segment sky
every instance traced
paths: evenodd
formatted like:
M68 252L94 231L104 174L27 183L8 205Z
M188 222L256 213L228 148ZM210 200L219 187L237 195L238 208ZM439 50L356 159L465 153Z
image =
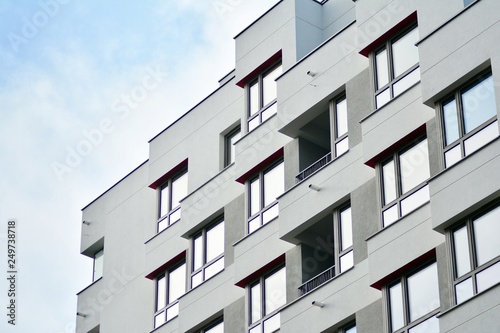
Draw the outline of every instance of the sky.
M55 0L0 0L0 271L0 333L69 333L75 331L77 293L92 282L92 260L80 255L81 209L148 158L148 141L218 87L218 80L234 68L234 36L275 4L277 0L147 0L141 1ZM7 227L10 219L17 221L16 236L16 326L7 323L8 286L7 275Z

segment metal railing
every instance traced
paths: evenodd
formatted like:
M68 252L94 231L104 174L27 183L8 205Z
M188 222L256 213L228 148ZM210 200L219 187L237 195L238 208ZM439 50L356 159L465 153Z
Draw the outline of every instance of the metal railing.
M311 279L307 281L298 288L299 292L299 296L305 295L306 294L335 277L335 266L332 266L323 272L319 274Z
M326 165L332 160L332 156L331 152L330 152L314 163L305 169L296 176L297 183L302 181L316 172Z

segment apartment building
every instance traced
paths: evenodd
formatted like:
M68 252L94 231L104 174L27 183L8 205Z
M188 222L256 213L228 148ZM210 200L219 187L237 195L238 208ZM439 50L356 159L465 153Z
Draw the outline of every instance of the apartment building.
M498 118L500 107L500 2L496 0L282 0L235 37L236 58L235 69L220 81L219 88L150 141L149 159L83 209L81 253L94 259L94 281L78 294L77 332L90 333L182 332L229 333L314 332L333 333L439 333L500 332L500 146Z

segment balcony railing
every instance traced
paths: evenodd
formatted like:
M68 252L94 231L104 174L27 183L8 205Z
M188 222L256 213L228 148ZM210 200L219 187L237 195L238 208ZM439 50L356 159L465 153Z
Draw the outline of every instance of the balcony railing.
M323 272L314 277L303 284L298 288L299 290L299 296L305 295L306 294L335 277L335 266L332 266Z
M312 164L312 165L305 169L299 174L296 177L297 183L302 181L316 172L322 168L326 165L332 160L332 156L331 152L326 155L317 161Z

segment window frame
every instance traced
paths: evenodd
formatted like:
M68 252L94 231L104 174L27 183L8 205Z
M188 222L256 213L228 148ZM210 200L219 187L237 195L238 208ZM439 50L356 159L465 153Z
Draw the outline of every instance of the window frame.
M92 282L95 282L103 277L104 257L104 248L99 249L101 250L96 251L93 257L93 267ZM100 263L100 268L101 274L100 275L96 277L96 262L97 258L96 258L99 253L101 253L101 256L98 258L102 258L101 265Z
M420 135L409 143L394 151L389 155L379 161L376 166L380 191L381 205L381 216L382 228L385 228L393 224L405 216L416 210L427 203L430 199L419 205L405 214L402 213L402 202L421 190L425 190L428 185L428 181L430 178L430 166L428 163L429 171L429 177L403 194L402 183L401 160L400 156L414 148L424 141L427 141L427 159L430 160L429 152L428 139L426 135ZM392 161L394 165L394 179L396 187L396 198L386 203L385 200L385 187L383 167ZM397 210L397 218L386 223L384 220L384 213L392 209L395 206Z
M197 332L198 333L206 333L210 331L212 329L216 327L221 324L223 324L223 331L224 329L224 318L222 317L213 321Z
M234 144L232 143L233 139L239 135L240 136L234 140L238 141L241 137L242 133L241 132L241 125L238 125L229 131L224 137L224 162L223 164L224 168L234 163L233 148Z
M329 106L331 135L331 148L333 160L341 156L349 151L349 136L348 138L349 131L348 124L349 114L347 106L347 102L346 93L344 92L337 97L333 99L329 102ZM346 113L347 129L345 133L339 135L338 130L338 123L339 125L338 117L338 105L345 100L346 106ZM337 147L343 140L347 140L347 149L340 153Z
M443 154L443 164L445 169L450 167L459 162L471 154L485 146L494 139L487 142L477 149L467 154L465 150L465 142L486 128L498 121L498 109L494 116L488 119L478 126L466 133L465 128L464 110L462 100L463 93L464 93L477 86L486 80L493 77L491 68L488 69L476 75L470 80L468 80L466 84L462 85L449 94L438 103L438 110L439 120L441 127L441 135ZM453 101L455 102L457 122L458 132L458 139L454 140L453 142L447 143L446 132L447 132L444 112L444 107ZM460 154L460 159L457 160L447 165L446 154L459 146ZM495 93L493 89L493 97L496 99Z
M386 313L386 317L387 322L386 325L388 333L408 333L412 329L435 316L441 312L441 305L438 307L419 317L412 321L410 315L409 293L408 288L408 279L431 266L436 264L436 270L438 270L436 258L431 259L433 260L428 260L420 264L416 267L404 273L397 278L388 283L383 289L383 293ZM396 330L392 330L392 315L389 289L401 283L402 302L402 306L404 325ZM439 288L439 274L436 278L436 283ZM439 300L440 295L438 293L438 298Z
M263 82L265 77L272 72L280 67L282 68L282 60L280 59L272 64L260 73L246 84L246 99L247 103L246 108L246 125L247 133L249 133L258 127L264 122L268 119L272 117L277 111L273 112L270 116L263 120L263 115L266 111L271 109L277 102L277 97L265 105L264 104L264 87ZM257 97L258 106L257 111L253 114L251 114L251 98L251 87L256 83L258 84ZM251 128L250 124L254 119L258 119L258 123L252 128Z
M350 201L338 207L334 212L334 226L333 228L335 244L334 256L335 272L336 276L345 272L354 266L354 234L352 231L353 222L352 224L352 207ZM342 249L342 226L343 222L342 217L342 213L350 209L351 235L351 244L348 248ZM341 258L350 254L348 253L352 253L352 265L344 269L342 267Z
M286 285L286 265L283 263L273 268L260 276L247 285L248 309L248 318L247 323L248 327L247 332L251 333L250 332L258 327L260 327L259 333L263 333L264 331L265 322L270 319L279 314L282 308L287 304ZM285 292L285 303L278 307L270 313L266 314L266 299L265 295L266 291L265 284L266 279L279 272L280 270L284 270L285 278L284 284ZM261 315L259 319L253 320L252 316L253 306L252 308L253 303L251 290L255 285L260 285L260 298L259 302Z
M395 78L394 65L394 59L392 46L398 41L415 29L418 31L418 22L415 21L409 24L389 38L370 53L370 63L373 70L372 78L374 86L374 101L376 110L384 106L394 99L420 82L421 80L419 74L419 79L414 83L413 83L395 97L394 90L394 85L402 80L420 67L420 60ZM376 56L385 50L386 52L386 58L388 81L384 86L378 88L378 78L380 74L378 74ZM377 97L383 93L387 88L389 91L389 99L380 105L378 106Z
M169 286L170 278L171 273L178 269L184 265L185 266L184 283L184 293L178 297L182 297L187 291L187 264L185 259L182 259L169 267L164 271L156 276L155 280L155 305L154 307L155 311L153 317L153 326L155 329L158 328L172 320L178 316L178 309L176 314L168 320L168 310L179 304L179 299L174 300L169 303L170 290ZM162 308L158 308L159 296L160 298L158 284L161 278L165 278L165 301L166 305ZM163 314L164 316L164 321L157 325L156 318Z
M175 181L184 176L188 177L187 182L189 178L187 167L183 168L165 181L158 187L158 196L157 217L158 215L156 233L159 233L166 229L173 224L179 221L181 217L181 206L180 204L174 207L172 203L172 185ZM168 211L162 215L162 193L165 188L168 188ZM163 227L161 227L162 224L167 224ZM187 184L186 185L186 193L187 191Z
M451 274L453 290L453 300L455 305L458 305L482 293L483 292L478 292L477 281L477 275L500 262L500 255L494 258L489 260L481 265L478 265L477 258L477 243L475 240L474 221L497 209L500 211L500 201L496 201L485 206L481 209L471 214L460 222L448 228L446 234L452 265ZM464 226L467 232L468 260L470 266L470 270L461 276L458 276L457 267L457 259L455 255L455 247L456 245L453 237L455 232L463 228ZM459 303L458 300L456 286L469 279L471 279L472 285L472 295ZM496 286L500 282L496 282Z
M220 260L224 263L225 250L216 257L211 260L207 262L207 232L220 225L220 224L224 224L224 247L225 245L225 220L223 214L212 221L210 224L199 231L191 237L192 254L191 259L191 266L190 283L191 289L193 289L204 283L207 280L213 277L225 269L225 265L220 271L218 271L213 275L206 279L206 274L205 270ZM200 236L202 240L202 265L198 268L194 269L196 252L195 245L195 240ZM200 273L201 273L202 281L195 286L193 286L193 277Z
M260 171L250 178L248 179L246 189L247 187L247 221L246 230L247 234L251 234L272 221L279 217L279 206L277 198L267 205L265 205L265 195L264 197L265 187L264 176L273 170L281 164L283 164L284 169L284 159L281 157L260 170ZM252 208L252 201L251 184L257 180L259 184L259 209L256 213L252 214L251 210ZM266 223L263 215L267 212L270 212L276 205L278 212L275 217L271 217ZM259 226L252 230L249 225L257 219L259 219ZM285 179L283 176L283 188L285 188Z
M352 322L340 328L339 333L347 333L354 328L357 330L356 323L355 321Z

